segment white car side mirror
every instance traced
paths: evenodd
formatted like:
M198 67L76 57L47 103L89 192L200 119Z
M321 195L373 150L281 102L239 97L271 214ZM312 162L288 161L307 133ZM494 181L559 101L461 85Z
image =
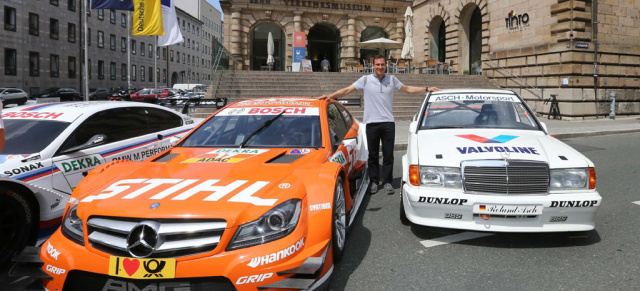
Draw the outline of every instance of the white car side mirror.
M417 131L418 123L417 121L412 121L409 126L409 130L411 133L415 133Z
M169 142L171 146L173 146L183 137L179 136L174 136L170 138Z
M540 122L541 125L543 129L547 134L548 132L548 130L546 124L544 122Z

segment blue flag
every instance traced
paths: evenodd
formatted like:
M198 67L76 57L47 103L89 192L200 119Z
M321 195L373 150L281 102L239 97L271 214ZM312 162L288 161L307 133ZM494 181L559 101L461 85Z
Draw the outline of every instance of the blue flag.
M107 9L122 10L126 10L133 11L133 0L92 0L91 3L91 9Z

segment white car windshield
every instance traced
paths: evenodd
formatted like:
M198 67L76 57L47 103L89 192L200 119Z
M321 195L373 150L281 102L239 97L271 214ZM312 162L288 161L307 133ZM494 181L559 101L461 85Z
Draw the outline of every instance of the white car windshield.
M533 130L541 130L539 126L533 117L533 113L514 95L492 94L446 94L430 96L420 124L420 129L455 128L491 128L510 129Z
M40 152L45 148L68 127L71 123L56 121L34 120L10 119L4 120L6 140L5 146L2 150L2 155L24 154L28 154Z
M249 139L249 137L268 121L276 117L275 115L216 115L196 130L180 146L187 147L237 147L245 141L244 147L313 147L321 147L322 143L320 128L319 116L309 115L305 116L285 115L279 117Z

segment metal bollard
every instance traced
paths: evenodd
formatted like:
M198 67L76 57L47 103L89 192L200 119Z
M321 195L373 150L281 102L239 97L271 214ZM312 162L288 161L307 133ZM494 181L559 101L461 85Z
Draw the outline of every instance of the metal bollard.
M615 120L616 113L615 110L615 102L616 94L617 93L613 92L610 94L611 100L610 111L609 115L610 119L614 119Z

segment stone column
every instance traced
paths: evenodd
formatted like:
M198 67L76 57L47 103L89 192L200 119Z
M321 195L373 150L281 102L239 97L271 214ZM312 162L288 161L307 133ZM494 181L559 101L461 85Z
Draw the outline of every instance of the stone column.
M398 18L396 22L396 36L394 40L400 42L404 42L404 18ZM394 49L393 52L392 56L395 58L401 58L402 49Z
M232 8L231 18L231 22L230 51L231 55L238 61L236 69L243 69L242 40L242 28L241 24L242 14L242 8Z
M346 30L347 39L346 43L343 44L343 48L347 48L343 56L343 60L351 62L358 62L356 50L356 27L355 29L356 21L356 16L350 14L347 23L347 32Z
M294 11L294 31L299 32L303 31L302 28L302 16L303 12L301 11Z

